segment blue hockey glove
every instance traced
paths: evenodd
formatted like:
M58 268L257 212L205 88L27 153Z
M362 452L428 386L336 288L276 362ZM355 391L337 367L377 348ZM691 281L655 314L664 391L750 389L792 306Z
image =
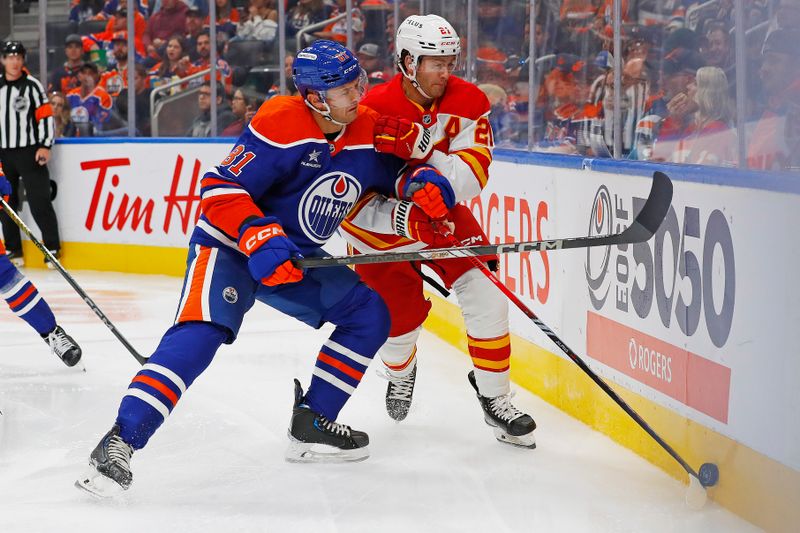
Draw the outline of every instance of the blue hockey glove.
M455 194L450 183L438 170L428 165L422 165L408 171L402 193L404 198L412 200L417 205L431 218L435 220L442 219L455 204Z
M7 203L12 193L12 188L6 177L2 174L2 169L0 166L0 195Z
M240 232L238 247L249 256L248 268L253 278L268 286L272 286L300 281L303 276L303 271L293 265L291 258L302 258L300 251L286 235L277 218L273 217L265 217L250 221Z

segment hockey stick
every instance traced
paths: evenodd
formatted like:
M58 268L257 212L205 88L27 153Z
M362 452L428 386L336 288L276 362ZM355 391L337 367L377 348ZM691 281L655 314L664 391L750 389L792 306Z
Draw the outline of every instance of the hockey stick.
M632 408L570 348L546 325L541 321L531 309L527 306L494 275L483 262L473 256L468 256L469 260L544 333L586 374L675 460L679 463L689 476L689 490L686 495L687 504L695 508L702 507L706 499L705 487L716 485L718 478L718 469L713 463L703 463L698 473ZM667 202L663 209L662 220L671 202L672 194L672 184L664 173L656 172L654 176L653 190L659 188L662 199ZM441 232L455 244L459 243L446 226L442 225ZM661 222L660 218L654 227L648 226L651 234L657 230ZM647 209L648 199L642 211Z
M58 260L35 236L19 216L8 204L1 196L0 198L0 205L15 223L31 240L36 246L54 266L84 301L95 313L100 319L138 362L143 365L147 362L147 358L140 355L122 335L108 318L65 269Z
M351 256L335 256L297 259L292 262L300 268L410 261L435 260L462 257L477 257L511 253L578 248L636 243L646 241L657 231L669 208L672 196L672 183L663 172L655 172L649 195L642 209L629 227L620 233L602 236L594 236L489 245L462 246L456 242L456 247L405 252L370 253Z

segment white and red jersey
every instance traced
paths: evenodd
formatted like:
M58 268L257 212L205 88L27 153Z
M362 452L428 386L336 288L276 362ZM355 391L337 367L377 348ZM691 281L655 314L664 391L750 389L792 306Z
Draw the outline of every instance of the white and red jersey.
M376 86L365 97L361 103L383 115L398 116L420 124L430 130L434 151L426 162L436 167L451 183L457 202L466 201L480 194L488 180L488 169L491 162L494 144L492 131L488 118L490 107L487 97L475 85L454 76L449 77L446 93L427 110L406 97L402 85L403 74L397 74L390 82ZM343 236L357 251L366 252L404 249L411 250L424 248L426 244L394 235L391 229L391 212L397 200L373 195L365 197L355 206L341 226ZM404 184L401 178L395 185L396 196L400 197Z

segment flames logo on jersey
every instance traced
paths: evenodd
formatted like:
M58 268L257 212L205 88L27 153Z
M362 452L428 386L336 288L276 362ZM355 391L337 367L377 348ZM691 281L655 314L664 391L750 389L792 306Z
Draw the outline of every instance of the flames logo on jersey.
M302 197L299 207L299 218L301 227L308 238L318 244L324 244L333 234L347 214L361 195L361 186L357 180L349 174L341 172L332 172L320 176L309 188Z

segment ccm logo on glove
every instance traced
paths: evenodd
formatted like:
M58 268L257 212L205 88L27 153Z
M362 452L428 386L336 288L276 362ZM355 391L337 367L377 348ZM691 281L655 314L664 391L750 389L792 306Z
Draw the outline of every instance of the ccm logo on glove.
M281 236L285 237L286 235L281 226L275 223L263 228L248 228L248 230L259 230L257 231L248 231L246 232L249 236L244 243L243 251L249 255L252 251L271 238L277 236Z
M277 218L273 217L263 217L249 222L241 231L239 242L239 248L249 256L248 269L253 278L268 286L273 286L301 281L304 272L293 264L292 259L302 257L299 249L286 235Z

